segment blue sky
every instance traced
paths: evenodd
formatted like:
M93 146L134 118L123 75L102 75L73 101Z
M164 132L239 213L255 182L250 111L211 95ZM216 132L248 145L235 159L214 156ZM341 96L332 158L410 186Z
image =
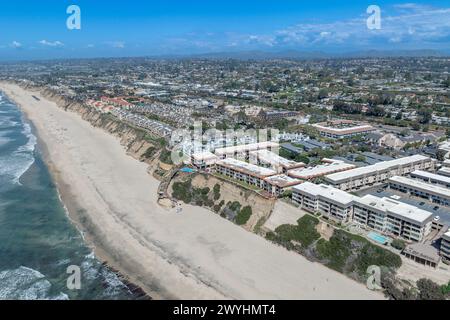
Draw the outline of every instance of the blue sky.
M374 49L380 50L401 49L433 49L450 52L450 2L442 1L360 0L349 1L337 0L289 0L283 1L253 0L229 1L211 0L158 1L148 0L107 1L99 0L46 0L34 1L15 0L2 3L0 7L0 28L7 31L0 34L0 59L29 59L83 57L159 55L251 50L279 51L288 50L339 52ZM68 30L66 26L66 8L73 3L81 8L81 30ZM374 4L381 8L381 30L369 30L366 25L367 7Z

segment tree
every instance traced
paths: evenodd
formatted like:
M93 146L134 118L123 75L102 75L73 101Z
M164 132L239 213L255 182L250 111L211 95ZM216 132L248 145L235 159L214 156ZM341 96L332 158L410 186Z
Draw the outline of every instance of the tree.
M430 122L432 118L432 113L433 113L432 109L428 108L420 108L418 112L418 114L420 117L419 122L423 124L426 124Z
M418 298L422 300L442 300L446 299L439 285L428 279L423 278L417 281L417 287L419 291L419 295Z
M328 95L328 90L324 88L322 88L321 90L320 88L318 95L318 99L323 99L327 97Z

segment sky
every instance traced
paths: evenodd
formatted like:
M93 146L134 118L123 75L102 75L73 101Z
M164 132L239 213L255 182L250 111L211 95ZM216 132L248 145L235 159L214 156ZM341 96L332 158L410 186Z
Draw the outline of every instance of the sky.
M275 52L289 50L341 53L368 50L412 50L431 49L450 53L450 0L433 1L371 0L280 0L276 1L260 0L175 0L117 0L113 1L93 0L16 0L2 2L0 7L0 40L0 60L103 57L174 55L185 55L202 53L258 50ZM65 21L71 16L66 12L69 5L77 5L81 12L81 29L69 30ZM381 10L381 29L369 29L366 22L370 15L366 10L371 5L377 5Z

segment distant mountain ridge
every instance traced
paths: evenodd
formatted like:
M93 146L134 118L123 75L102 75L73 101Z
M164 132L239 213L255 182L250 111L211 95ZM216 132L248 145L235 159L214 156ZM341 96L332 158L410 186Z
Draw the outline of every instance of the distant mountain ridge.
M224 52L217 52L198 54L173 56L173 57L184 58L223 59L254 60L279 59L311 59L346 58L363 58L406 57L441 57L450 56L448 53L429 49L424 49L420 50L375 50L357 51L338 53L328 53L321 51L305 51L289 50L273 52L256 50L250 51Z

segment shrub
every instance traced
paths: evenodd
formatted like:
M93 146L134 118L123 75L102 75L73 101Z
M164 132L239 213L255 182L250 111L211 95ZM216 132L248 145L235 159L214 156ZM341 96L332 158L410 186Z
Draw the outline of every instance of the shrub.
M406 245L406 244L403 240L399 239L395 239L391 242L391 246L396 249L401 250L405 249Z
M419 291L419 296L418 298L422 300L443 300L446 298L445 297L441 289L438 284L435 283L431 280L423 278L417 281L417 287Z
M275 231L283 242L297 241L297 242L301 243L303 247L307 247L313 243L316 240L320 238L320 235L315 228L318 223L319 222L317 218L307 215L305 215L297 221L297 225L287 225L289 224L278 226Z
M213 188L214 200L218 200L220 197L221 196L220 191L220 186L219 184L215 184Z
M252 208L249 206L245 206L237 215L235 220L238 225L244 225L248 221L252 214Z

